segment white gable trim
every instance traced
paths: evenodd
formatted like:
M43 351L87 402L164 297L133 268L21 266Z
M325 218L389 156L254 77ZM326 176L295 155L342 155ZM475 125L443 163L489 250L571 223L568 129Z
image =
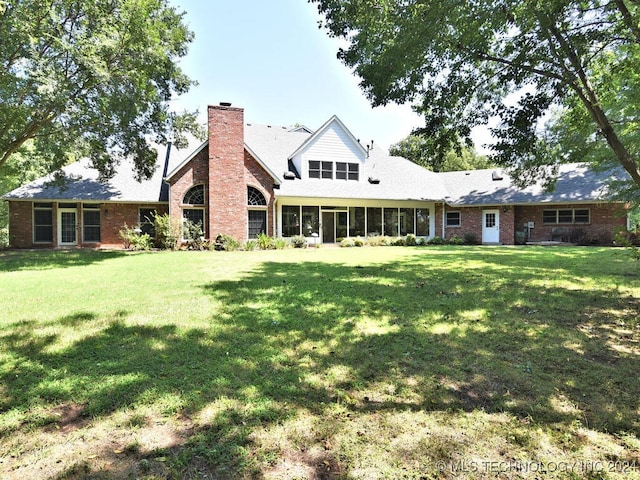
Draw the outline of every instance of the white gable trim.
M356 148L360 150L365 157L367 153L366 148L360 144L356 138L337 116L334 115L305 141L302 145L287 158L292 159L302 152L311 144L325 133L333 123L337 124L339 128L343 130Z

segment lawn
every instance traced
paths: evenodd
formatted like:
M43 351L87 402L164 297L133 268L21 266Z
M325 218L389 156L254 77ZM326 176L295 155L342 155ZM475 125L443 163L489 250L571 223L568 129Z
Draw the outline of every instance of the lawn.
M244 252L173 252L137 253L84 251L0 252L0 479L167 479L226 478L313 479L640 478L640 267L623 249L551 247L448 247L373 247Z

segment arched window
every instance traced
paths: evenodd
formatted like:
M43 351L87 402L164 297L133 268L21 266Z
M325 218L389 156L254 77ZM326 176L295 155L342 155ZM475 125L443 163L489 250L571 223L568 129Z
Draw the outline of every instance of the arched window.
M256 188L249 186L247 190L248 218L248 238L256 238L261 233L266 233L267 229L267 202L264 195Z
M195 185L186 192L183 199L183 204L188 205L204 205L205 203L204 185Z
M266 206L267 204L266 200L263 194L257 189L253 187L249 186L248 189L248 206Z

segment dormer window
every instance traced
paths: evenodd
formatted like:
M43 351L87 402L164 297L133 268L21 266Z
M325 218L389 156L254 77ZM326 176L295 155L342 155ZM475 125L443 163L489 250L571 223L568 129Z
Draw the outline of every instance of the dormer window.
M321 161L309 160L309 178L328 179L334 179L334 162L328 161ZM335 162L335 180L359 180L359 163Z

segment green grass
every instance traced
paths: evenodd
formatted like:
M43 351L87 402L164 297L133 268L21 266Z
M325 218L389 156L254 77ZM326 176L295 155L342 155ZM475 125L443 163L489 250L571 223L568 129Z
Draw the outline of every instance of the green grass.
M185 252L141 253L74 251L0 253L0 478L80 479L164 478L540 478L616 478L640 478L640 266L622 250L601 248L382 247L243 252Z

